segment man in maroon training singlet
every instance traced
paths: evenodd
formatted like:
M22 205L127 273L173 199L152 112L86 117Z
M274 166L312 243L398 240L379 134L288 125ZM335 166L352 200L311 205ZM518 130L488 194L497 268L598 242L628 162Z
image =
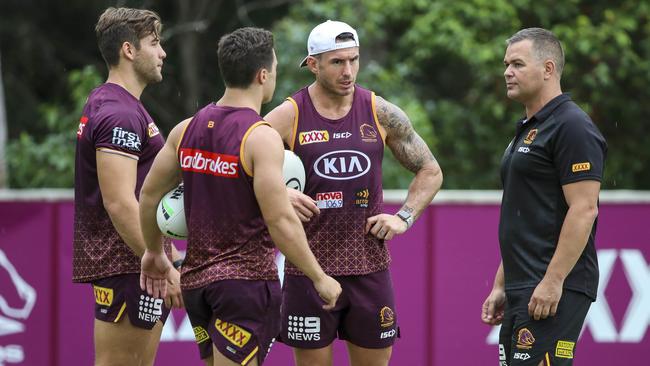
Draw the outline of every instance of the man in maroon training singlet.
M304 274L290 260L286 263L283 292L281 341L293 347L298 365L328 365L332 359L332 343L336 336L347 341L351 364L356 365L388 365L394 341L399 335L391 278L388 270L390 258L384 241L407 230L440 189L442 178L441 169L426 144L414 130L408 118L401 109L354 83L359 67L359 39L356 31L345 22L327 21L315 27L308 37L308 55L302 62L315 76L315 82L300 90L264 117L280 133L285 143L303 160L307 178L304 194L291 190L292 203L305 225L310 247L326 273L335 277L343 286L343 294L333 311L326 312L319 308L315 293L305 286ZM415 174L405 203L395 215L382 213L382 161L385 144L389 147L399 162Z
M173 129L144 183L140 206L143 233L148 247L142 262L142 285L155 297L165 296L165 276L172 266L161 248L155 216L156 206L163 195L182 180L184 184L184 205L188 228L188 250L182 269L181 283L185 305L194 330L201 358L209 365L260 365L280 330L281 293L274 253L273 243L304 272L311 281L309 287L319 298L320 307L326 310L334 307L341 290L339 283L325 274L309 249L304 231L290 204L282 178L283 146L280 135L259 116L261 104L271 100L275 87L277 61L273 47L273 35L264 29L242 28L221 38L218 48L218 62L227 89L219 101L209 104Z
M167 317L171 305L182 306L179 271L168 272L168 280L175 285L170 289L166 308L162 300L151 297L139 287L140 257L144 252L145 246L139 225L138 198L143 181L164 141L156 125L139 100L141 93L147 84L162 81L161 70L165 53L160 44L160 17L151 11L125 8L108 8L100 17L96 27L99 48L109 68L109 74L106 82L93 90L89 96L79 123L75 161L75 203L73 269L73 282L92 283L95 302L94 343L96 365L152 365L161 335L162 325ZM180 257L168 240L164 246L174 260Z

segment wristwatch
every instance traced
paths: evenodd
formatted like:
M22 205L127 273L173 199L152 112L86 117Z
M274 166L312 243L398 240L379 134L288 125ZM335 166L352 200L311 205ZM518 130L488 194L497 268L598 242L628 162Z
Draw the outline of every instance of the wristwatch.
M172 262L174 268L178 270L179 270L182 265L184 260L183 259L179 259L177 260Z
M401 210L396 213L396 216L403 220L407 225L407 229L411 227L414 222L414 219L412 215L408 212L404 210Z

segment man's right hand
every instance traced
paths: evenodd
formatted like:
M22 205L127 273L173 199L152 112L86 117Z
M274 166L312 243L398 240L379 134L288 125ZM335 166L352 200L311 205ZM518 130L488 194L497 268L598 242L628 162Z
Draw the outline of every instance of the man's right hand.
M312 198L295 189L287 188L287 193L289 197L289 200L299 218L303 222L309 222L312 217L321 213L315 202Z
M173 266L163 251L156 253L146 249L141 260L141 265L140 286L143 291L147 291L148 294L156 298L165 298L167 294L167 277L169 272L174 270Z
M334 308L336 304L336 302L342 291L342 289L338 281L331 277L326 275L319 280L314 282L314 286L319 295L326 303L326 304L321 307L325 310L330 310Z
M506 299L505 291L500 288L494 288L483 303L482 310L481 320L485 323L491 325L498 325L503 321Z

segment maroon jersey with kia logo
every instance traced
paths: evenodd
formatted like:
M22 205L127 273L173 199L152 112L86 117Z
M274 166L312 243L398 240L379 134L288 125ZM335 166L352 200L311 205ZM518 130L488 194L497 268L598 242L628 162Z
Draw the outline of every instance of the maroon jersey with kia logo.
M115 154L137 160L137 180L134 194L139 197L140 189L157 153L164 144L164 139L150 116L140 101L122 87L113 83L105 83L92 91L84 108L77 133L77 142L75 160L75 203L73 257L73 282L85 282L116 275L140 272L140 259L134 254L116 231L108 214L104 207L97 174L96 150L101 150L105 153ZM170 253L170 240L165 240L166 253Z
M253 190L253 180L250 169L243 164L244 146L248 134L259 125L266 124L257 112L248 108L225 107L210 104L200 110L188 124L179 144L178 153L185 188L184 201L188 230L187 253L183 264L181 285L184 290L201 287L215 281L229 279L278 280L277 268L274 261L274 246L269 235Z
M380 133L374 107L375 95L370 91L355 85L353 102L349 113L341 119L333 120L321 116L315 109L306 86L288 99L295 106L297 117L293 132L292 149L302 160L306 171L305 194L316 200L321 213L304 225L311 249L328 275L360 275L381 271L388 267L390 257L383 241L363 233L367 218L381 213L383 200L382 181L382 163L384 143ZM287 261L285 269L287 274L302 275L301 271Z

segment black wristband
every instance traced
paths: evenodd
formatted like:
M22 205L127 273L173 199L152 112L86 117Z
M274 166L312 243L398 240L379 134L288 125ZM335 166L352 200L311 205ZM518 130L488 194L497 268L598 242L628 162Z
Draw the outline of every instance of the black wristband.
M182 259L177 259L179 260L173 261L173 267L178 270L182 265L184 260Z

